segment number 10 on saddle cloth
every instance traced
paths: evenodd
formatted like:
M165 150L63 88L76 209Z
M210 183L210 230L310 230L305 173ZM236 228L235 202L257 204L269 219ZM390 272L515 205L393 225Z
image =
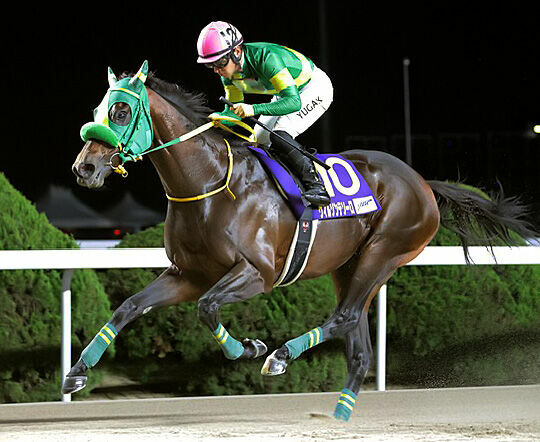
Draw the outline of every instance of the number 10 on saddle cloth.
M342 156L335 154L316 154L316 157L331 167L328 171L317 165L315 165L330 197L331 201L328 206L313 210L313 220L322 220L358 216L382 209L380 205L363 176L357 170L353 164ZM298 186L285 169L276 161L271 158L260 148L249 147L255 153L274 179L279 190L288 201L297 219L301 217L305 209Z

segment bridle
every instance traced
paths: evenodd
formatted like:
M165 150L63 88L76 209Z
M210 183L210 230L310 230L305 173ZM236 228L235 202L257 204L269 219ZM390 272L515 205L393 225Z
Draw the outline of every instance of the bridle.
M117 81L109 68L109 79L110 87L99 110L107 115L102 122L98 121L87 123L81 128L81 136L85 142L94 139L104 141L118 149L111 157L106 165L111 167L114 172L127 178L128 174L124 164L129 161L137 161L142 160L143 156L186 141L193 138L214 127L218 127L239 137L249 142L256 143L256 137L252 128L244 122L231 117L214 114L210 116L211 120L193 130L163 144L152 148L153 139L153 125L150 113L150 106L145 83L149 64L145 61L138 74L132 78L127 78ZM230 189L229 184L233 168L233 156L229 142L224 138L227 147L228 161L227 175L225 184L216 190L203 194L190 197L177 197L166 195L169 200L177 202L187 202L200 200L218 193L226 189L232 197L236 198ZM120 126L108 120L108 112L116 102L125 102L130 106L132 113L132 118L127 126ZM223 120L235 124L251 133L250 137L238 133L223 124ZM119 160L119 164L115 166L113 161L116 156Z

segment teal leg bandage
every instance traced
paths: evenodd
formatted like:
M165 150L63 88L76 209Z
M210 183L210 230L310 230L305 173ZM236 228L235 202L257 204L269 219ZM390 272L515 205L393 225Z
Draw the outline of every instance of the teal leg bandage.
M300 356L300 354L316 345L317 345L323 341L323 333L322 328L318 327L292 340L289 341L284 345L288 348L290 357L291 359L295 359Z
M117 335L117 331L114 326L109 323L108 322L100 331L83 351L81 355L82 360L88 368L95 366L105 351Z
M214 338L221 347L224 354L227 359L234 360L238 358L243 354L244 350L242 343L231 337L225 328L220 324L219 324L217 329L213 333Z
M339 420L348 421L354 408L357 395L350 390L344 388L338 400L334 413L334 417Z

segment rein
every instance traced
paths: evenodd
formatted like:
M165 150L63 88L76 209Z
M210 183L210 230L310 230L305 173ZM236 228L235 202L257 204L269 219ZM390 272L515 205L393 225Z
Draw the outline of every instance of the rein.
M218 127L247 141L256 142L256 137L254 131L250 126L243 122L234 118L225 116L213 115L211 121L202 125L195 129L175 139L143 152L136 156L129 156L129 159L135 161L142 160L142 156L171 146L188 140L214 127ZM165 194L168 200L176 202L189 202L201 200L214 195L226 189L234 201L236 197L229 187L229 183L232 175L233 167L233 154L229 142L224 138L227 148L228 162L228 166L225 184L219 188L207 193L190 197L175 197ZM234 131L221 123L222 120L236 124L250 132L252 136L248 137ZM112 160L108 163L114 172L121 174L123 177L127 177L128 174L122 163L117 166L113 166Z

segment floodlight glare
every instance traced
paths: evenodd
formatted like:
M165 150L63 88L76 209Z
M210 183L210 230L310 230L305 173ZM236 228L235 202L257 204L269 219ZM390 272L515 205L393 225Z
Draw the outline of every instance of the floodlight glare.
M533 128L533 132L537 134L540 134L540 125L535 125Z

